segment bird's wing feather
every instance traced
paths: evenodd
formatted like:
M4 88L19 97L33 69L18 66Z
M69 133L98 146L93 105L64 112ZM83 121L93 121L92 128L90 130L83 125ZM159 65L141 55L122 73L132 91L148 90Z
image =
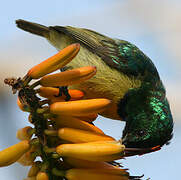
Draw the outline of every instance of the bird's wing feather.
M112 39L108 37L91 30L71 27L69 26L64 27L60 26L56 26L52 27L49 27L61 33L63 33L70 37L71 37L94 53L101 57L103 61L109 65L109 66L118 70L128 75L143 77L145 77L145 74L150 74L154 76L159 78L159 76L155 67L151 60L138 48L134 45L126 41L116 39Z

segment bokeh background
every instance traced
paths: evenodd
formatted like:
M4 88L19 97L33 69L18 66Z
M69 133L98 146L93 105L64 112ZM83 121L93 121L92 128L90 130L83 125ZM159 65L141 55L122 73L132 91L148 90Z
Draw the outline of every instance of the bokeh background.
M28 124L27 119L27 114L22 112L17 108L16 101L16 96L12 95L10 88L4 85L3 81L5 77L15 76L19 77L24 75L29 68L41 61L54 54L57 51L42 38L29 34L18 29L15 24L16 19L23 19L40 23L47 25L68 25L92 29L109 36L127 40L135 44L153 60L167 89L167 96L170 102L171 107L175 123L174 130L174 136L169 146L164 146L162 150L157 152L141 156L131 157L121 161L126 168L129 168L132 175L144 175L143 179L161 180L180 179L180 173L181 125L181 114L180 110L181 102L181 51L180 47L181 37L181 0L99 0L84 1L78 0L55 0L49 1L37 0L26 1L22 0L14 1L7 0L1 1L0 14L0 108L0 150L17 142L15 135L18 128L21 128ZM119 139L121 135L125 123L99 117L96 123L99 127L103 128L107 134ZM28 170L28 167L22 167L18 164L14 164L9 167L0 168L0 179L17 180L25 178Z

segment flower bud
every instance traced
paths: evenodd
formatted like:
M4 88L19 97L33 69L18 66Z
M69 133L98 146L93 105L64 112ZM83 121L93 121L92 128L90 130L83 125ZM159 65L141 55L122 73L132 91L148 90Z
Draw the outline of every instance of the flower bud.
M106 99L91 99L87 100L80 100L76 101L62 102L57 102L50 105L50 112L54 114L69 116L71 113L71 116L83 116L95 113L98 113L104 111L110 104L110 100Z
M17 161L19 163L23 166L29 166L33 165L34 162L32 162L36 159L34 158L36 157L32 156L32 152L33 152L35 151L31 148L28 152L24 153Z
M30 140L30 139L32 136L31 130L32 132L33 128L29 126L25 126L27 127L22 128L17 131L16 136L19 140Z
M30 107L29 109L28 105L21 103L20 99L19 98L18 96L17 100L17 104L20 109L21 110L25 112L30 112Z
M78 118L70 116L57 116L56 118L52 118L52 122L53 120L56 124L58 128L65 127L73 128L78 129L89 131L90 131L100 134L104 134L104 132L102 130L95 126L89 123L78 119Z
M74 143L83 143L87 142L102 141L114 141L114 138L113 138L109 136L99 134L88 131L80 130L81 129L66 128L62 128L58 130L58 134L59 138L60 138L67 141Z
M63 67L73 59L77 54L79 52L80 46L79 44L72 44L60 51L58 53L44 61L30 69L27 74L27 76L31 77L33 79L38 79L44 76L45 75L55 71L62 68Z
M96 67L94 66L86 66L88 67L83 67L71 70L69 70L62 72L45 76L41 78L40 83L42 86L49 87L64 86L68 86L74 84L78 84L85 81L89 79L96 74Z
M38 90L38 94L41 96L49 99L54 98L57 96L58 96L59 92L59 88L47 87L40 87ZM69 95L70 93L71 99L72 100L78 100L83 98L84 94L82 91L74 89L69 89L71 90L68 90ZM62 96L56 98L62 100L66 99L65 98L65 95L63 93Z
M124 145L120 144L120 142L116 141L96 141L98 142L93 142L77 144L64 144L60 145L56 148L56 152L61 156L66 157L71 157L85 160L96 161L112 161L118 159L120 159L123 155L123 154L125 147Z
M94 119L95 121L98 116L98 114L94 113L92 114L91 114L87 116L74 116L79 119L90 123L94 121Z
M99 169L70 169L71 170L67 170L66 173L65 177L69 180L98 180L102 179L105 180L128 180L129 178L129 176L113 174L106 173L106 172L104 173L100 172Z
M22 141L5 149L1 151L0 152L0 167L7 166L12 164L18 160L21 156L29 150L30 146L28 141L27 140L23 140L25 141Z
M43 172L39 172L36 177L36 180L49 180L49 178L47 174L48 173Z
M40 169L39 164L40 166L40 163L42 162L38 161L34 163L30 169L28 173L28 177L32 177L37 175Z
M98 169L103 172L104 171L105 173L105 171L109 173L118 174L128 174L125 169L119 169L121 168L113 165L112 165L109 163L101 161L97 162L93 161L83 160L75 158L70 157L66 157L65 159L64 157L65 162L72 166L76 168L93 169Z

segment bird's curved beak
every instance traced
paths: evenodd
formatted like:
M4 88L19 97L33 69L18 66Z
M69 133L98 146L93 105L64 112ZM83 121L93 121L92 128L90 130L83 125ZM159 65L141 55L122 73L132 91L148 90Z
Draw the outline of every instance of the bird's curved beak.
M130 141L129 134L126 134L122 139L122 143L124 144L126 148L125 149L125 157L137 155L141 155L157 151L161 149L161 146L160 145L153 147L143 148L145 147L135 147L135 144L134 143Z
M161 149L161 145L160 147L159 145L154 147L148 148L125 148L125 157L127 157L137 155L142 155L153 152L157 151Z

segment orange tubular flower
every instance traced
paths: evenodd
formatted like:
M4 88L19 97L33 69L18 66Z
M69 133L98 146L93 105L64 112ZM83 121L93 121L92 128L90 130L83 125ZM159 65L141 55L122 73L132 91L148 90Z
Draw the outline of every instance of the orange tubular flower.
M108 162L123 158L129 150L122 143L107 135L92 123L97 117L99 113L106 113L106 109L111 105L111 101L105 98L87 99L82 91L74 89L69 89L68 92L72 99L68 98L67 89L63 87L63 92L61 97L59 86L67 86L81 83L93 77L96 73L96 66L91 66L83 67L54 74L48 74L64 67L68 63L76 56L80 48L80 44L72 44L51 57L30 69L26 75L22 78L7 78L4 82L12 87L13 93L18 92L17 104L22 111L26 111L30 113L28 122L32 123L33 127L28 126L18 130L16 135L20 142L4 150L0 151L0 167L10 165L15 162L19 162L22 166L31 166L27 177L23 180L41 180L58 179L77 180L129 180L129 174L126 170L113 165ZM35 31L42 28L41 24L36 26ZM33 79L39 79L33 83L29 83ZM38 156L42 161L36 161Z
M88 131L81 130L77 129L67 128L63 128L58 130L58 134L59 138L60 138L67 141L75 143L83 143L87 142L102 141L114 141L114 138L113 138L109 136L98 134Z
M39 164L41 163L39 162L37 162L33 164L28 173L28 177L33 177L37 175L40 170Z
M31 130L32 132L33 128L29 126L25 126L27 127L22 128L17 131L16 136L19 140L30 140L30 139L32 136Z
M54 98L59 94L59 88L47 87L40 87L38 90L38 94L41 96L49 99ZM79 100L83 98L84 94L82 91L74 89L69 89L71 90L68 90L69 95L70 93L71 99L72 100ZM62 96L61 96L55 99L65 100L63 99L65 99L65 95L63 93Z
M96 67L94 66L86 66L88 67L83 67L71 70L69 70L62 72L45 76L41 78L40 83L43 86L48 87L65 86L66 86L74 84L78 84L88 79L89 79L96 74Z
M94 113L95 114L90 114L87 116L74 116L77 117L79 119L90 123L94 121L94 119L95 121L98 116L98 114Z
M110 105L110 100L106 99L91 99L89 100L80 100L76 101L62 102L57 102L50 105L50 112L54 114L63 115L70 115L70 112L72 116L85 116L90 114L97 113L104 111L106 107Z
M28 177L23 180L37 180L36 177L37 176L32 176L34 177Z
M36 177L36 180L49 180L49 178L47 174L48 173L43 172L39 172Z
M109 168L107 169L111 168L109 169L114 168L119 168L117 167L112 165L106 162L102 162L104 161L97 162L85 160L80 159L71 157L66 157L64 158L66 162L67 163L72 166L76 168L82 168L80 169L85 168L85 169L89 168L92 169L96 168L94 169L99 168Z
M104 172L102 172L98 169L71 169L67 171L66 172L65 177L69 180L101 180L99 179L108 180L127 180L129 179L128 176L124 175L111 174Z
M110 173L119 175L122 174L127 175L130 173L126 172L126 169L122 169L116 166L114 166L106 162L101 161L99 162L90 161L86 160L83 160L75 158L65 157L67 158L64 158L66 162L67 163L76 168L78 168L83 169L83 168L87 170L88 169L99 169L100 172L105 172L110 174L112 174Z
M72 44L60 51L55 55L51 57L37 65L32 68L28 71L27 76L32 78L33 79L38 79L45 75L55 71L62 68L63 67L73 59L77 54L79 52L80 46L79 44Z
M17 99L17 104L20 109L21 110L25 112L30 112L30 110L28 106L24 104L21 103L18 97Z
M120 158L124 150L125 146L116 141L96 141L98 142L93 142L77 144L64 144L60 145L56 148L56 152L61 156L70 157L87 160L94 161L112 161Z
M90 131L100 134L104 134L104 132L102 130L95 126L87 122L80 120L77 118L69 116L57 116L56 118L52 118L52 119L56 124L58 128L66 127L80 129L88 131Z
M14 163L15 162L25 153L29 150L30 146L28 141L27 140L23 140L25 141L22 141L5 149L1 151L0 152L0 167L7 166Z
M33 165L35 158L36 157L32 156L32 154L35 150L33 147L32 148L21 156L17 161L19 163L23 166L29 166Z

